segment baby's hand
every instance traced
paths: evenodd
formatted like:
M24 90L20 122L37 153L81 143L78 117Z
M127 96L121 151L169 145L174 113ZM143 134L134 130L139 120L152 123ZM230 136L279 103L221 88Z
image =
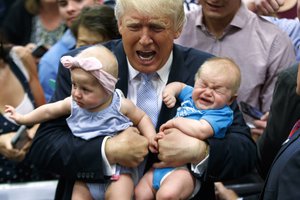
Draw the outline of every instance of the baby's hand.
M164 91L162 95L162 97L163 101L168 108L173 108L175 106L176 100L175 96L172 95Z
M156 135L152 137L149 139L149 150L153 153L158 153L158 144L156 140L155 141Z
M154 138L157 143L158 141L158 140L163 138L165 134L162 132L160 132L156 134L155 138Z
M158 140L162 138L163 138L164 134L161 132L158 133L154 136L149 139L149 148L152 153L158 153L158 147L159 149L158 144Z
M5 111L6 113L10 113L12 115L16 114L15 113L15 108L9 105L5 105Z
M20 114L17 113L14 107L13 107L9 105L5 105L5 111L6 113L10 113L9 118L10 118L14 120L18 123L18 121L20 118L21 117Z
M174 119L171 119L169 120L165 123L161 125L159 131L162 132L167 129L172 128L174 128L174 123L173 125Z

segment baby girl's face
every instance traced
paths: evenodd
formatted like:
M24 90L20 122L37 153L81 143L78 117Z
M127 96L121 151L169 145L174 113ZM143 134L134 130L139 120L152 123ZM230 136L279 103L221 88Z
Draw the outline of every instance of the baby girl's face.
M75 68L71 70L72 89L71 93L74 100L78 105L80 107L88 110L91 112L98 111L103 109L108 106L107 103L110 99L110 95L109 95L94 76L80 68Z

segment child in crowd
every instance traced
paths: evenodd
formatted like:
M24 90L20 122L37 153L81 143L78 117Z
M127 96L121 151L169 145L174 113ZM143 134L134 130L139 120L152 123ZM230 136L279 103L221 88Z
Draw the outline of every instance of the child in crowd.
M163 131L170 128L177 128L183 133L201 140L205 140L210 137L223 138L227 129L231 124L233 120L233 111L228 106L236 99L241 80L240 69L231 59L214 57L208 60L201 66L195 76L195 81L194 88L183 83L179 82L173 82L167 85L163 92L163 100L167 107L171 108L175 106L177 96L182 106L178 108L176 116L161 126L157 137L163 137ZM135 194L136 200L145 199L187 199L193 195L193 191L197 192L201 184L196 184L196 180L186 167L179 167L177 168L158 168L152 169L145 174L138 184L135 190Z
M129 100L123 97L121 90L115 90L118 74L118 64L116 58L111 51L100 45L88 47L88 48L79 53L76 57L64 56L61 59L63 66L69 69L71 73L72 87L71 96L57 102L47 104L39 107L30 113L25 115L18 114L12 106L6 106L5 112L11 113L10 118L20 124L29 125L39 123L62 116L70 114L67 120L68 125L74 135L82 138L86 140L102 135L112 136L132 125L137 126L142 135L146 136L149 140L154 139L156 134L155 129L149 117ZM104 184L76 182L73 191L72 199L104 199L104 195L106 199L131 199L133 195L134 185L137 181L137 169L128 168L117 166L115 175L111 176L113 181L108 185ZM154 140L149 147L152 152L156 152L157 144L156 146ZM104 193L106 186L107 188L105 194Z

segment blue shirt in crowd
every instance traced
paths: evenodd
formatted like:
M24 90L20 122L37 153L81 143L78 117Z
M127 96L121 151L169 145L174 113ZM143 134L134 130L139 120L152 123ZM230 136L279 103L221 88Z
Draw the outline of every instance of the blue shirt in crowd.
M61 39L50 48L47 53L44 54L39 62L38 70L40 83L44 91L45 97L47 101L48 102L49 102L54 92L55 88L55 83L59 65L61 56L66 53L72 49L75 48L76 44L76 40L71 31L68 29L64 34Z
M281 18L281 19L274 17L270 17L264 16L264 18L278 26L279 28L288 34L288 35L291 39L294 46L296 57L297 62L300 62L300 23L298 18L296 19L291 19Z

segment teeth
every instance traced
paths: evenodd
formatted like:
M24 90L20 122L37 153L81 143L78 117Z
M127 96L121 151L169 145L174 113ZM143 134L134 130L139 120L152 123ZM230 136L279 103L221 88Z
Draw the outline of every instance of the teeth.
M149 61L154 58L155 54L153 51L149 52L143 52L139 51L137 52L140 59L144 61Z
M140 55L139 54L139 58L142 60L146 61L150 61L154 56L146 57L144 57Z

